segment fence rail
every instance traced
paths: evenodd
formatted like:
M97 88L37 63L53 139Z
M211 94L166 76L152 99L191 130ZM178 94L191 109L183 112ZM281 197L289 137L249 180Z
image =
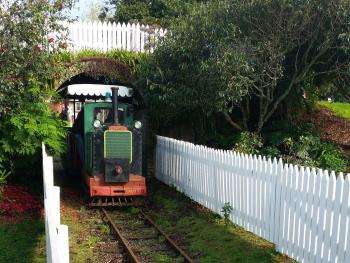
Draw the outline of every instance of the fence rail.
M124 49L129 51L148 52L152 52L158 41L164 37L167 31L166 29L152 27L148 25L124 23L88 22L76 22L74 23L66 24L69 32L68 38L70 44L69 49L73 51L78 51L84 49L92 49L106 51L113 49Z
M54 187L53 172L53 161L52 157L48 156L45 149L45 145L42 143L43 171L44 193L45 221L46 243L46 255L48 263L69 263L69 251L68 230L68 226L60 224L60 188L55 186Z
M217 150L197 145L164 137L158 136L157 141L156 166L156 177L165 183L172 186L192 199L219 214L225 203L229 202L233 209L230 219L235 223L275 244L277 250L301 262L350 262L350 175L336 174L332 172L301 167L284 163L280 160L271 160L264 157L241 154L236 152Z

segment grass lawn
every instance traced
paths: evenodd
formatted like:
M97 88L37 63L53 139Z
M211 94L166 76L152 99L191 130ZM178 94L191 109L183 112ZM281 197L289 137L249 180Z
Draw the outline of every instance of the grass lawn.
M150 193L153 206L150 210L150 214L161 227L165 231L171 235L180 244L185 244L187 248L186 251L199 262L206 263L213 263L254 262L295 262L287 257L277 253L273 245L269 242L240 227L232 225L225 226L223 219L200 206L193 203L186 197L172 189L160 183L155 182Z
M338 116L348 119L350 119L350 104L348 103L332 102L332 103L324 101L320 101L318 104L325 107L329 108L332 111Z
M43 219L24 219L23 221L15 223L7 223L0 220L0 262L7 262L26 263L30 262L37 263L42 263L46 262L45 251L45 228Z
M67 225L69 230L70 257L70 261L79 263L88 262L88 260L92 259L94 255L93 250L100 237L92 235L89 231L91 226L85 221L90 219L88 218L81 218L85 211L83 199L76 195L74 189L67 193L64 188L62 189L61 202L61 223ZM76 191L77 193L81 193L77 190Z

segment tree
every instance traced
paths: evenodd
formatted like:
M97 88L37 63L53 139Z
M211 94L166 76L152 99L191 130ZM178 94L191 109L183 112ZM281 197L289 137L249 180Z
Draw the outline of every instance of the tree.
M99 20L100 10L102 9L102 5L99 3L90 3L92 4L89 9L84 19L84 20L92 22L98 22Z
M172 115L178 115L199 109L203 115L218 113L222 114L230 125L237 130L248 130L259 133L288 99L293 95L294 100L303 101L304 87L311 81L318 85L331 76L348 76L349 63L350 9L350 2L345 0L318 1L270 0L257 0L244 1L235 0L231 1L215 1L194 12L188 17L174 26L171 33L155 51L151 59L153 69L147 77L150 89L159 103L167 106Z
M244 4L239 1L233 1L229 9L234 22L239 28L239 33L231 43L224 46L225 49L237 52L237 47L244 53L248 64L249 70L238 75L247 79L251 98L243 100L241 107L244 124L248 128L247 120L251 118L249 110L251 101L257 101L259 108L258 118L253 118L252 124L249 128L257 132L261 131L265 124L269 121L281 104L288 98L292 91L301 95L304 93L303 87L309 82L311 77L314 82L318 84L332 76L347 76L350 61L348 56L350 27L348 22L350 17L350 2L341 0L323 1L302 1L286 0L282 1L272 0L262 0Z
M173 19L189 14L199 3L207 2L204 0L153 0L149 1L145 0L111 0L109 5L103 8L102 12L100 15L100 19L104 20L111 6L115 9L115 13L113 18L110 20L118 22L128 22L132 20L136 20L142 23L149 24L154 24L159 25L164 27L168 27Z
M40 0L28 1L15 0L0 4L0 136L0 165L8 169L14 165L13 161L20 156L32 155L40 149L42 140L52 151L57 152L63 151L64 137L63 122L48 108L51 98L55 95L54 80L61 73L56 67L54 52L67 47L64 29L59 22L67 19L63 9L71 6L71 2L67 0L49 1Z

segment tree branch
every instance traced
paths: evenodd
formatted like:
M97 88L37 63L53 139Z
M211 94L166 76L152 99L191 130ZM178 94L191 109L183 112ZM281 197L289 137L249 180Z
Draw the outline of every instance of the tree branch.
M231 126L240 131L244 130L243 129L240 125L233 121L229 114L227 112L223 112L225 119Z

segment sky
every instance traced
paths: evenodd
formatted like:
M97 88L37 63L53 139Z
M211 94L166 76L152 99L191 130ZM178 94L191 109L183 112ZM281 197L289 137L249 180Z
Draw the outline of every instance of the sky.
M71 17L74 18L78 17L79 20L86 19L87 16L92 7L100 5L101 6L103 6L105 4L106 0L77 0L74 7L71 11Z

